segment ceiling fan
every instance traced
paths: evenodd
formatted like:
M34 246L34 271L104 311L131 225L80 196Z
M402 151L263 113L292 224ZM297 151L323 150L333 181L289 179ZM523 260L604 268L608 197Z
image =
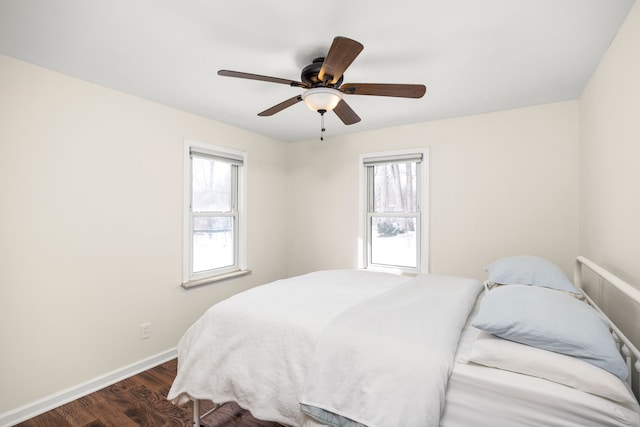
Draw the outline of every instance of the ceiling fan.
M305 89L302 94L297 95L259 113L258 116L270 116L302 101L311 109L320 113L322 120L322 132L324 132L324 114L333 110L345 125L351 125L362 120L345 101L342 95L367 95L412 98L420 98L426 93L426 86L418 84L343 83L345 71L364 48L363 44L348 38L339 36L334 38L326 57L320 57L313 60L311 64L302 69L301 82L287 79L227 70L219 70L217 75L284 84Z

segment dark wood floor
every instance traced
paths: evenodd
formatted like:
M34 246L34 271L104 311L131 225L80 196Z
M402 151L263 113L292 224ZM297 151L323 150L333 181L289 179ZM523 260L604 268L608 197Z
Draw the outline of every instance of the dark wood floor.
M175 359L166 363L74 401L17 425L21 427L129 427L138 426L161 427L179 427L192 426L192 417L191 404L178 408L165 399L176 374L177 363ZM279 424L257 420L248 412L233 404L227 404L205 418L202 424L208 427L279 427ZM202 402L203 412L212 407L212 403Z

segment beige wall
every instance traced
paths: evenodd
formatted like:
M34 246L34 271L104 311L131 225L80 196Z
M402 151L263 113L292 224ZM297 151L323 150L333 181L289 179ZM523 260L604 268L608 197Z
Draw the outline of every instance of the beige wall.
M210 305L233 292L285 276L285 221L281 211L287 200L284 192L271 190L285 187L286 144L0 56L0 397L1 413L175 347L184 330ZM185 291L181 288L183 140L187 138L248 151L249 233L248 262L254 273L241 279ZM151 322L151 339L140 341L139 328L142 322Z
M632 284L640 287L640 53L640 3L636 3L580 98L580 252ZM640 322L640 313L630 305L621 303L615 296L609 296L609 300L604 301L615 320L627 324L627 333L634 331L636 344L640 343L640 332L637 327Z
M546 257L558 263L569 275L577 252L578 168L577 102L573 101L400 127L291 144L289 183L292 216L289 225L288 265L290 275L325 268L352 268L358 266L358 157L360 153L428 146L430 151L430 272L484 278L482 268L497 257L516 254L533 254Z

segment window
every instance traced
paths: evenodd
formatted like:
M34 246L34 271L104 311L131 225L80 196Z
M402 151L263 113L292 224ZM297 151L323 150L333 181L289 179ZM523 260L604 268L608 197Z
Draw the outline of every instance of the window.
M364 268L391 268L405 272L416 273L428 270L427 261L427 222L426 217L427 165L428 153L426 149L414 151L402 151L383 153L374 153L361 156L362 172L362 195L361 199L363 215L362 249Z
M184 256L183 287L197 286L246 272L245 259L245 187L246 153L191 141L185 141L185 193Z

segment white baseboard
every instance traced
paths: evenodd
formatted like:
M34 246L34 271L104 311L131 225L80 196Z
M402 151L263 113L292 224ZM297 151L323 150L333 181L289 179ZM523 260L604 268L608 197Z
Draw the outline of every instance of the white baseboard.
M10 427L31 418L94 392L173 359L177 357L177 349L174 348L155 355L98 377L86 382L51 395L44 398L4 413L0 414L0 427Z

